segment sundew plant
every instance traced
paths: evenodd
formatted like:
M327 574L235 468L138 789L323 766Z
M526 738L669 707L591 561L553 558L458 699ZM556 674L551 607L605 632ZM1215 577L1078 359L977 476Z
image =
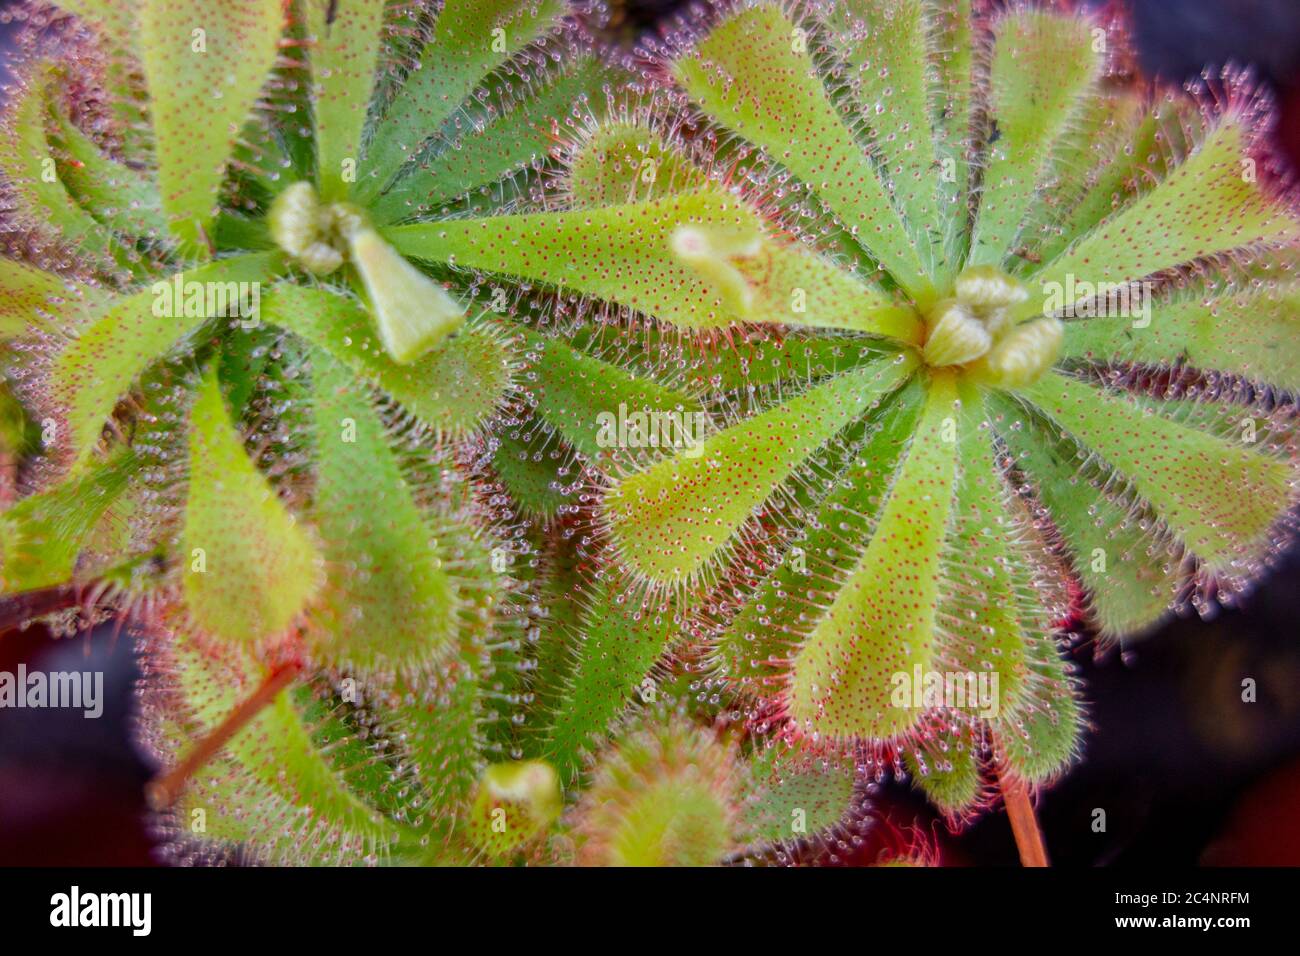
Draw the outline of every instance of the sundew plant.
M1006 810L1026 864L1047 862L1031 804L1083 755L1087 697L1070 664L1079 632L1111 645L1141 635L1173 610L1207 610L1244 598L1292 538L1297 476L1296 199L1268 151L1270 108L1243 73L1223 69L1182 91L1138 81L1123 25L1083 5L925 0L736 3L698 9L627 54L605 47L600 6L548 0L72 0L23 8L23 51L1 138L4 408L0 578L6 622L127 631L142 655L139 737L160 768L148 795L171 859L192 862L649 865L834 862L875 847L874 791L887 778L913 781L955 830L983 812ZM870 863L933 863L928 842L906 833L871 851Z

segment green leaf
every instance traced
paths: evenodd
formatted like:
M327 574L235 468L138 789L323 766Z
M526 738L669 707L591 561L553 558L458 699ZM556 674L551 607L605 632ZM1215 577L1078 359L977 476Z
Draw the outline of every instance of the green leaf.
M941 562L942 584L938 600L939 656L945 672L975 676L977 699L988 689L992 699L979 699L947 709L961 711L968 720L992 718L1019 699L1026 668L1025 647L1033 641L1050 640L1051 624L1046 595L1035 590L1024 542L1030 532L1023 517L1013 512L997 461L980 396L970 386L958 386L963 408L957 422L959 472L954 505Z
M1216 570L1249 556L1267 536L1271 525L1285 514L1291 502L1292 470L1284 463L1247 448L1164 419L1133 400L1056 373L1050 373L1023 393L1043 414L1123 476L1187 547Z
M574 834L580 866L717 866L736 845L744 777L731 751L710 732L693 726L680 714L659 712L636 729L621 736L611 750L602 755L594 774L594 782L577 810Z
M199 330L209 320L208 299L211 294L213 305L237 306L239 298L229 296L229 283L259 283L267 281L280 266L278 254L261 254L216 261L200 268L160 280L145 290L117 299L60 354L55 364L51 388L57 401L66 411L74 454L74 467L82 467L92 454L106 420L140 374ZM177 281L183 283L181 301L173 294ZM201 293L202 303L192 296L197 288Z
M739 534L773 493L819 448L872 407L912 370L908 364L891 362L867 366L832 378L773 408L709 437L703 444L613 483L604 506L619 560L640 576L657 583L676 584L696 580L702 572L725 561Z
M620 451L618 428L620 417L669 413L691 433L680 437L686 442L703 440L702 428L691 432L690 423L700 422L704 413L698 400L689 393L660 385L652 379L583 353L557 338L545 338L529 333L528 340L529 379L534 386L530 391L542 419L554 428L576 449L589 458L602 461ZM660 436L654 437L656 447Z
M268 387L284 387L283 367L275 359L283 354L279 350L280 331L263 326L256 329L241 329L241 334L228 337L222 342L218 360L218 375L229 406L236 418L244 414L253 398L268 391ZM303 391L296 380L289 388L296 404ZM301 417L295 412L285 417L296 424Z
M502 435L492 457L492 466L513 500L526 512L547 521L554 519L571 499L559 487L573 484L578 470L573 464L573 453L566 444L545 433L535 419L530 419L520 430L522 434L520 438Z
M768 386L794 384L828 378L881 360L898 361L900 353L881 341L855 335L823 335L813 337L788 336L768 342L756 341L734 343L732 347L716 355L709 355L698 371L702 380L714 388L739 390L747 393Z
M437 547L389 446L388 435L360 383L348 372L319 351L313 358L313 403L317 472L314 513L327 570L326 583L312 621L313 645L323 657L364 673L428 667L452 646L458 599Z
M931 57L937 81L938 95L936 125L940 135L940 149L943 158L952 160L954 173L953 194L959 205L964 205L968 190L971 165L969 159L972 131L972 106L975 94L974 53L976 46L971 0L931 0L929 5L931 22Z
M361 139L378 67L386 0L351 0L345 3L311 0L306 4L308 29L311 39L308 50L312 74L312 98L320 194L323 201L330 202L345 198L354 179L348 176L344 164L350 161L352 177L360 170Z
M376 126L365 155L365 177L356 186L363 203L373 200L390 182L394 174L472 93L482 80L525 47L557 26L567 9L561 0L447 0L438 16L431 39L420 55L418 68L409 73L398 94Z
M669 143L655 130L633 120L606 122L594 130L570 159L566 179L569 194L575 207L594 207L644 201L667 192L689 192L708 186L707 176L678 145Z
M253 215L264 224L264 213L282 191L295 183L316 181L318 156L314 124L311 120L315 92L310 73L310 26L306 0L294 0L277 43L280 51L264 81L253 111L243 123L228 161L228 180L223 188L221 205L216 211L218 219L208 234L221 227L221 222L234 208ZM326 3L330 0L310 0L314 3Z
M66 161L59 164L59 177L74 199L99 222L115 232L159 242L165 241L168 235L167 224L162 212L157 186L145 175L105 155L88 136L78 129L55 103L50 108L52 140L66 155Z
M763 326L746 327L743 335L733 336L726 348L707 351L683 348L680 338L673 330L638 329L628 333L616 326L603 326L592 343L609 343L621 356L642 356L652 370L673 369L685 390L692 392L738 391L745 395L764 392L768 386L780 384L802 385L898 354L890 343L854 333L822 333L802 334L797 330L780 330Z
M713 650L727 678L743 691L762 696L777 678L777 670L797 649L814 623L809 609L824 607L834 596L825 590L826 583L836 586L855 566L862 543L868 540L924 404L924 385L915 377L896 392L885 397L871 415L861 442L853 447L848 463L821 500L809 509L802 536L794 539L787 554L767 575L719 637Z
M1300 223L1286 205L1273 201L1251 177L1250 134L1246 119L1235 113L1226 114L1193 153L1160 184L1105 220L1036 273L1033 280L1042 286L1048 305L1063 291L1062 307L1087 296L1085 284L1111 283L1116 286L1202 259L1239 249L1279 244L1300 236ZM1019 313L1022 318L1044 311L1044 300L1032 296Z
M951 241L959 211L952 195L943 195L944 204L941 208L941 171L931 107L934 96L929 58L929 34L934 26L928 15L928 0L842 0L828 8L827 17L832 46L848 68L848 82L857 113L871 131L874 151L894 201L931 276L945 259L944 249Z
M228 416L215 372L209 372L202 381L191 415L189 481L181 554L185 604L194 623L202 632L221 641L250 646L284 633L319 588L320 558L315 546L246 453L242 442Z
M472 855L465 830L472 802L491 753L497 752L497 743L486 736L500 704L503 671L516 665L509 652L505 656L497 642L516 635L502 628L503 591L498 573L490 570L488 547L472 527L456 524L444 533L450 563L458 572L456 581L462 610L457 636L457 653L440 661L437 666L412 675L394 674L390 688L385 677L379 675L380 686L369 688L372 710L380 716L386 737L397 742L418 788L411 796L407 817L420 835L419 846L410 850L408 861L426 864L464 863Z
M1107 472L1084 466L1087 453L1047 421L993 392L985 397L992 423L1040 504L1047 512L1074 571L1087 590L1091 613L1106 636L1124 636L1146 630L1162 618L1172 604L1180 587L1180 557L1168 542L1163 542L1152 532L1150 517L1128 501L1112 499L1100 489Z
M644 604L614 584L597 584L582 630L571 646L574 662L566 677L565 686L555 706L554 722L548 733L545 753L567 784L572 782L581 768L583 755L593 750L638 691L653 699L654 682L649 672L678 632L678 622L671 606L661 607Z
M1059 14L1043 10L1026 10L1005 15L995 27L990 83L992 131L989 137L989 160L984 171L980 204L973 233L970 264L999 265L1014 247L1023 221L1051 168L1053 147L1076 119L1101 74L1105 59L1096 47L1093 30L1101 27L1085 17Z
M8 382L0 377L0 455L5 456L10 464L18 462L38 446L40 437L23 406L14 394Z
M1292 460L1300 434L1300 421L1293 415L1290 404L1279 402L1269 407L1267 394L1254 393L1252 403L1245 400L1250 391L1233 389L1199 391L1190 389L1175 398L1158 397L1145 399L1159 415L1199 431L1215 435L1229 442L1253 446L1261 453L1285 461Z
M942 552L956 484L957 442L944 437L955 432L957 390L951 376L933 372L926 407L870 541L831 604L823 613L794 660L787 705L789 714L803 732L831 739L881 739L894 737L914 728L923 710L896 705L891 694L896 674L911 675L916 665L926 670L934 659Z
M224 209L218 215L213 225L214 239L218 249L233 252L247 252L270 251L278 248L271 236L265 217L252 218Z
M33 70L30 81L19 91L10 104L7 135L0 139L0 168L13 189L16 212L36 223L89 259L99 268L109 269L116 263L126 265L125 252L114 244L111 233L92 217L71 195L57 172L55 153L47 139L46 126L49 111L52 85L59 81L59 71L51 64L38 64Z
M1067 134L1074 147L1068 155L1058 155L1055 163L1061 170L1080 169L1063 176L1044 195L1038 209L1040 236L1034 236L1027 225L1022 237L1038 262L1050 262L1064 251L1070 243L1155 186L1192 147L1189 130L1200 131L1205 122L1192 100L1172 94L1152 105L1132 91L1121 91L1093 97L1085 124Z
M1162 367L1177 363L1198 369L1240 376L1258 384L1276 386L1291 392L1300 391L1300 352L1292 346L1300 329L1300 283L1265 283L1242 289L1204 287L1176 295L1172 300L1151 304L1149 313L1130 316L1100 316L1067 322L1061 357L1084 359L1100 363L1129 363Z
M645 202L561 212L512 215L391 227L384 234L400 252L411 257L466 268L509 274L608 300L686 329L708 329L739 320L853 329L912 342L919 341L920 325L912 310L897 305L885 294L803 248L766 238L761 217L728 193L712 187L693 192L673 194ZM683 233L712 245L692 256L684 255L680 247Z
M1067 673L1065 664L1053 641L1036 641L1026 646L1030 672L1014 709L1001 715L994 733L1011 771L1030 785L1040 785L1053 781L1077 758L1085 727L1085 716L1077 686Z
M529 690L535 697L535 705L525 716L525 738L538 744L527 751L528 756L543 755L551 727L568 690L568 677L577 663L574 647L581 632L587 609L577 597L590 593L592 584L586 573L587 557L569 542L553 535L539 541L536 559L519 568L520 573L536 570L535 577L530 582L529 594L533 601L528 624L533 630L529 637L532 660Z
M713 121L758 145L805 183L824 201L861 244L913 298L926 305L935 296L922 261L876 169L830 101L798 28L775 4L760 4L727 17L673 66L677 81Z
M744 809L746 835L751 843L768 844L792 844L816 835L828 833L844 820L854 803L854 769L852 760L810 754L798 748L780 742L763 746L752 758L750 767L756 788L749 794Z
M389 817L399 817L404 809L405 784L411 779L400 765L400 755L395 752L394 741L375 738L370 712L363 710L365 690L358 692L356 701L341 699L332 681L317 678L310 686L295 686L291 692L295 708L301 713L314 745L326 754L347 787L367 804ZM350 698L353 685L344 685Z
M470 322L411 365L400 365L393 361L379 344L370 318L357 301L334 292L281 283L262 297L262 321L289 330L319 348L400 403L405 410L438 433L458 437L477 429L494 411L510 383L513 367L506 338L492 326Z
M86 314L101 309L108 296L98 289L10 259L0 258L0 341L12 338L27 338L43 333L69 330L82 323Z
M449 663L444 670L412 682L399 677L394 693L383 700L385 717L395 739L401 740L421 789L417 804L422 817L416 824L432 833L430 840L449 841L457 824L462 826L475 794L475 788L485 768L482 727L487 703L477 668L464 658Z
M284 690L229 741L218 762L196 776L181 808L202 807L218 834L255 836L255 847L272 848L292 862L338 863L384 855L402 830L367 801L348 783L354 769L343 758L356 755L338 741L318 741L320 710L306 690ZM176 679L195 739L211 731L257 689L265 677L258 665L231 647L215 655L188 636L181 636L174 647ZM249 801L264 793L275 796L270 805L249 814ZM291 833L294 839L266 841L278 831Z
M83 546L98 523L114 506L137 471L137 460L129 453L124 453L105 463L67 480L46 491L23 499L0 515L0 593L14 593L62 584L72 579Z
M921 740L915 751L909 751L904 755L914 783L934 805L951 817L961 818L977 807L985 795L985 789L975 735L959 723L956 727L943 729Z
M226 165L241 127L249 116L276 59L286 11L280 0L144 0L140 13L138 41L149 91L161 201L173 234L193 252L203 250Z
M605 98L603 88L615 82L616 72L593 56L587 55L563 65L558 71L546 76L539 90L519 93L520 101L504 108L481 129L471 128L432 157L421 159L409 173L396 181L369 209L374 223L381 225L430 214L457 197L496 182L524 168L553 149L557 134L570 134L589 111L603 109Z

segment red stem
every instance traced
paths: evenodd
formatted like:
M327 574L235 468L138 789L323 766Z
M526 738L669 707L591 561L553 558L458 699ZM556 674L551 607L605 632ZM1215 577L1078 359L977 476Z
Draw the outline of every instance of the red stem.
M1023 781L1006 771L1004 764L1000 760L997 773L1006 811L1010 822L1022 865L1026 867L1047 867L1049 864L1043 839L1029 795Z
M205 737L201 739L176 767L151 782L146 789L146 796L151 807L159 811L173 804L192 776L202 767L285 688L298 676L302 669L302 664L295 662L279 666L269 674L258 688Z
M0 598L0 634L17 628L29 620L81 604L81 595L74 585L59 585Z

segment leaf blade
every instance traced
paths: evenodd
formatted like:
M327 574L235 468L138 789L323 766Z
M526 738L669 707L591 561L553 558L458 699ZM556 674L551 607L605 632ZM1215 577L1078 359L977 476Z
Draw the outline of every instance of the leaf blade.
M345 161L359 166L361 158L361 139L377 71L386 4L385 0L362 0L345 4L312 2L307 5L308 30L312 39L308 54L312 71L312 97L320 196L327 202L344 199L356 177L345 178Z
M529 44L557 26L566 10L562 0L447 0L435 23L432 38L420 54L420 67L409 75L399 97L387 109L365 153L366 177L358 183L357 193L364 203L372 200L387 185L402 164L415 154L427 136L441 126L484 79Z
M815 450L830 440L899 383L912 369L893 362L846 372L742 423L714 434L692 453L681 453L614 483L603 506L620 559L649 580L665 584L693 580L732 543L758 509Z
M201 308L191 309L172 294L177 283L195 282L203 290L225 287L230 283L259 283L275 273L281 263L278 254L261 254L216 261L186 274L181 272L153 284L150 288L115 300L56 359L52 385L54 396L67 415L75 470L85 464L94 450L99 433L117 402L141 373L208 322L206 294ZM187 286L182 285L181 299L188 298Z
M991 157L984 176L982 196L972 235L970 265L999 265L1012 249L1036 191L1050 168L1053 147L1068 127L1098 80L1103 64L1092 37L1093 22L1083 17L1060 15L1042 10L1026 10L1003 17L996 25L991 75L992 115L998 137L989 146Z
M165 213L175 237L192 250L203 250L226 163L234 148L239 131L250 114L276 59L284 15L281 0L185 0L181 10L175 0L145 0L140 13L138 37L142 62L150 93L159 188Z
M465 326L412 364L401 366L388 357L374 333L372 321L357 302L337 293L283 282L263 296L262 321L289 330L324 351L391 396L418 419L443 434L460 437L477 429L492 415L513 377L513 362L507 338L486 324Z
M1274 202L1246 174L1250 140L1246 118L1230 113L1224 116L1185 162L1175 168L1168 177L1131 204L1111 215L1035 273L1031 280L1043 289L1043 297L1031 297L1019 314L1021 318L1071 305L1087 295L1080 283L1117 287L1208 257L1256 246L1278 244L1300 236L1300 222L1285 206Z
M1290 471L1287 464L1163 418L1135 402L1058 373L1050 373L1024 392L1037 408L1128 479L1139 493L1190 549L1214 567L1226 566L1252 550L1290 505Z
M675 77L692 98L716 123L758 144L814 190L855 235L859 243L918 301L927 302L934 296L922 262L878 174L828 98L810 54L796 44L800 29L776 6L763 3L726 18L673 67Z
M956 416L957 389L950 375L933 375L925 409L874 533L850 575L795 657L788 693L788 713L802 730L832 739L889 739L910 730L920 718L921 709L896 705L890 692L896 675L911 676L915 667L926 668L934 656L940 558L956 480L956 441L944 441L945 421Z
M430 532L386 439L385 427L351 374L319 351L313 357L313 407L317 469L315 519L328 572L319 607L312 620L313 644L321 655L364 673L429 667L451 648L458 598Z
M410 173L399 178L370 208L374 223L381 226L435 212L441 205L521 170L538 157L545 157L553 147L556 131L564 132L594 106L603 107L603 88L614 80L615 72L593 56L584 56L551 77L541 89L479 130L472 130L434 156L419 160Z
M383 233L400 252L414 258L518 276L616 303L687 329L708 329L739 319L845 328L912 341L919 338L919 323L911 309L902 308L880 291L806 250L763 238L763 225L756 213L727 193L712 187L642 202L554 213L526 214L391 227ZM757 253L703 255L709 264L729 273L733 287L721 285L716 275L683 259L673 244L681 229L698 230L718 242L757 243ZM794 289L805 288L808 313L795 311ZM746 308L737 305L730 292L752 297Z
M1061 358L1107 363L1165 367L1178 363L1198 369L1236 375L1259 384L1275 386L1292 392L1300 391L1300 357L1291 345L1300 329L1300 284L1289 283L1279 286L1266 284L1234 293L1230 288L1217 295L1214 289L1176 295L1172 300L1149 305L1150 313L1130 316L1099 316L1066 322Z
M191 413L189 484L182 537L186 566L182 579L186 607L193 622L205 633L221 641L248 647L284 633L318 589L320 557L314 544L249 457L227 413L215 369L204 376Z

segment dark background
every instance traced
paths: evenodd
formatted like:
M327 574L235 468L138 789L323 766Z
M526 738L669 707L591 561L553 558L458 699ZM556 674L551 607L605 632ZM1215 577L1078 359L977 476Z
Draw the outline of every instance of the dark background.
M1300 645L1296 640L1300 595L1300 557L1293 552L1242 610L1222 611L1214 621L1176 620L1126 650L1103 650L1084 637L1076 651L1094 726L1081 763L1040 801L1039 814L1049 852L1058 865L1300 864ZM0 864L148 864L157 861L144 816L141 788L152 772L130 742L136 672L130 638L102 628L91 636L53 641L42 629L0 634L0 670L14 671L20 661L44 670L105 670L105 716L94 722L73 711L0 710ZM1130 0L1143 71L1177 82L1193 77L1207 64L1252 64L1281 105L1277 137L1281 152L1300 170L1300 2L1296 0ZM951 864L1015 864L1017 855L1004 814L991 814L959 835L949 834L906 784L889 784L875 800L894 830L916 828L939 842L941 861ZM681 5L666 0L614 3L614 32L626 40ZM1258 683L1257 703L1241 702L1241 681L1250 676ZM1106 811L1106 833L1092 832L1095 809ZM7 49L10 32L0 0L0 40Z

